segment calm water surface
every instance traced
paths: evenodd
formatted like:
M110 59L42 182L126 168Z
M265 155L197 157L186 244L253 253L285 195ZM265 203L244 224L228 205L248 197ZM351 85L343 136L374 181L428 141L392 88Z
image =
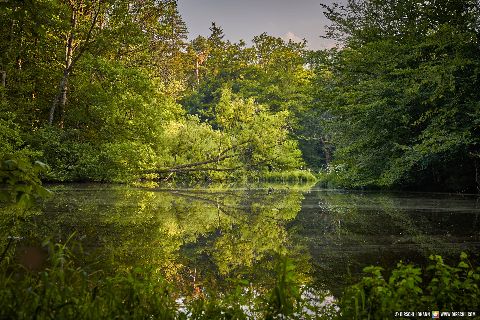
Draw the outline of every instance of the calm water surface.
M24 246L34 246L36 241L49 237L55 241L64 241L74 232L73 241L82 245L85 255L81 263L113 270L119 270L137 266L153 266L186 291L193 286L201 286L220 290L241 278L255 285L272 284L277 257L286 255L294 261L301 279L313 286L339 294L344 285L358 278L363 267L370 265L380 265L387 269L393 268L398 260L424 265L432 252L456 259L462 250L475 256L480 246L480 198L473 195L451 195L447 194L352 192L293 186L277 186L237 188L144 189L121 186L89 185L52 186L55 195L43 205L41 214L36 215L26 228Z

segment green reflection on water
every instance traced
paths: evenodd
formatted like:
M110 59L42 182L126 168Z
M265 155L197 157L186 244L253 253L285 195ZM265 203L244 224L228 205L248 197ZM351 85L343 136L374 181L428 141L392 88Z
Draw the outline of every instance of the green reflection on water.
M295 218L301 207L303 195L299 189L240 189L228 190L215 188L211 190L205 189L150 190L115 186L66 186L53 188L56 196L44 204L44 215L34 217L36 232L35 241L52 236L54 241L63 241L75 231L75 239L81 243L85 254L85 265L95 263L105 269L115 270L126 269L136 266L154 266L170 280L185 288L192 288L203 285L212 287L225 285L232 278L248 278L252 283L267 284L273 281L272 272L276 264L275 257L287 255L293 258L305 282L308 278L309 257L306 251L292 243L286 228L287 223Z
M336 293L365 266L373 264L391 268L399 259L422 263L430 253L458 256L460 250L475 252L479 246L479 223L480 207L476 197L429 194L393 194L328 191L295 186L228 187L220 186L186 189L146 189L121 186L91 185L52 186L55 196L41 206L42 214L33 212L2 225L2 233L22 235L24 239L17 245L24 247L36 246L49 236L53 241L65 241L75 231L74 240L80 244L85 254L80 256L84 265L93 269L101 268L113 272L139 266L153 266L168 279L186 292L192 292L201 286L219 291L240 279L245 279L257 287L270 287L275 279L274 270L279 256L288 256L293 262L302 282L324 287Z

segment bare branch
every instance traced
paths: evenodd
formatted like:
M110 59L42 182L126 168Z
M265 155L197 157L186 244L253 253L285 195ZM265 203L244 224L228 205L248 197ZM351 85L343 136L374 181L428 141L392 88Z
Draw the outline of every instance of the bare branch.
M177 169L173 168L160 170L155 171L155 173L182 173L200 171L214 171L223 172L234 171L241 168L241 166L236 166L238 167L230 168L218 168L210 167L190 168L181 168Z
M237 156L237 154L232 154L234 155L225 155L221 156L211 159L203 161L192 163L180 165L178 165L164 170L174 170L178 169L194 167L212 163L219 162L228 158L231 158Z

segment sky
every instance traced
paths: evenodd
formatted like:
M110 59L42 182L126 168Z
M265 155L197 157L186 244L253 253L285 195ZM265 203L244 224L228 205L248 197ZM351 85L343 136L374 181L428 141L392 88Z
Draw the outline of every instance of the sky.
M286 40L290 39L295 41L306 39L308 43L308 48L314 50L334 47L334 41L319 37L325 34L325 26L328 22L324 15L320 2L328 4L333 0L210 0L178 0L179 11L189 30L189 39L193 39L199 35L206 36L210 34L209 28L213 21L224 30L225 39L236 42L243 38L248 44L253 37L264 32L274 36L280 37Z

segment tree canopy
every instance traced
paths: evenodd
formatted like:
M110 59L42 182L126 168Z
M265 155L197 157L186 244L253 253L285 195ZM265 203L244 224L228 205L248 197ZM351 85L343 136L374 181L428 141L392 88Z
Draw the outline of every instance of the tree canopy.
M335 147L335 159L329 168L342 184L353 186L404 186L463 191L472 191L479 187L478 167L479 149L479 68L480 64L479 27L479 4L475 1L350 1L343 7L336 5L327 8L326 15L333 21L329 35L344 41L344 47L316 56L316 105L322 112L324 126Z
M0 6L0 69L3 78L0 93L0 132L3 155L19 153L46 163L52 168L46 179L61 181L118 181L187 179L200 180L257 178L309 169L334 185L348 187L423 188L475 192L479 187L479 124L480 8L476 0L401 1L350 0L345 4L322 5L331 23L326 34L340 44L332 50L309 51L307 42L296 42L261 33L248 44L244 41L230 42L219 24L212 23L209 36L188 40L188 31L174 0L108 0L7 1ZM313 180L311 172L303 171L302 176Z

